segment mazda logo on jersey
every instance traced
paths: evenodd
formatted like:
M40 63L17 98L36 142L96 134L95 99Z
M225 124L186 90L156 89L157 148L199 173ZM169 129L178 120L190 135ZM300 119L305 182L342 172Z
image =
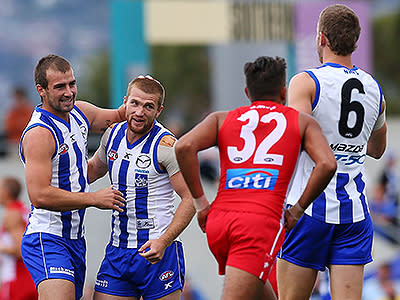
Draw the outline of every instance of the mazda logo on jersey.
M139 155L136 161L136 165L140 168L144 169L149 167L151 163L151 159L148 155L142 154L140 155Z
M64 143L60 145L58 153L60 155L66 154L67 153L69 148L67 144Z

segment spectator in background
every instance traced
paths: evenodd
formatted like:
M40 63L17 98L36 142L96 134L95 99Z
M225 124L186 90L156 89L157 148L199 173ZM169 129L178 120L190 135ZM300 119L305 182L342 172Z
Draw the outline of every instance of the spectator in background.
M185 280L184 286L182 291L181 300L205 300L205 299L201 292L195 287L193 285L189 279L187 277Z
M5 125L4 125L7 142L11 145L17 145L19 142L23 131L29 121L33 111L33 106L29 100L26 92L25 88L17 86L13 89L12 94L13 102L11 108L7 112L5 116Z
M386 239L395 244L400 244L399 221L398 201L399 191L399 177L396 170L396 155L391 151L385 155L386 160L385 165L376 185L374 191L370 204L371 215L373 220L373 224L375 233L379 234Z
M3 220L0 233L1 280L0 295L0 300L33 300L38 298L34 283L22 260L20 247L22 238L27 222L29 212L22 202L18 198L20 194L21 188L20 182L16 178L10 177L5 177L0 180L0 204L4 209Z
M365 282L365 286L363 290L363 300L400 300L400 293L399 286L395 284L393 277L392 267L390 263L384 263L378 267L376 276L373 277Z
M378 183L382 186L386 198L388 202L389 202L393 205L395 209L396 217L398 217L399 191L400 190L399 183L399 178L398 174L396 170L396 165L397 159L394 152L390 151L386 157L386 163ZM396 224L399 222L395 220Z

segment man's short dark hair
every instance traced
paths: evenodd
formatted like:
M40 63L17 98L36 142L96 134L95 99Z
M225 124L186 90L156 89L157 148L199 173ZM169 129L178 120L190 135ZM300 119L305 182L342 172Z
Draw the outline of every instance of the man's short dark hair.
M280 95L281 88L286 85L286 69L287 65L285 59L277 56L275 58L267 56L258 57L254 62L247 62L244 66L244 71L246 78L246 84L251 101L262 100L266 100L270 98L275 98Z

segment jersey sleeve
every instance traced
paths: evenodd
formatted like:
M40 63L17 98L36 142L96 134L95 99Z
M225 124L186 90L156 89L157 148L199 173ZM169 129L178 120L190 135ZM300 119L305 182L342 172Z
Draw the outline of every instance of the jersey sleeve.
M179 166L176 159L174 147L176 140L173 136L169 136L168 135L166 143L162 141L158 147L157 155L157 159L159 164L166 169L169 176L170 177L179 172L180 171Z

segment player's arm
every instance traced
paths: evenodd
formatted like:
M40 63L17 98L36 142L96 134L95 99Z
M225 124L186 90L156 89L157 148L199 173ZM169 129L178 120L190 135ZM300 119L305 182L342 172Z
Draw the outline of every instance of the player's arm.
M385 151L387 142L387 128L385 112L385 100L382 100L382 106L381 111L375 124L375 126L368 141L367 148L367 155L368 155L376 159L378 159L382 156Z
M102 177L107 173L108 169L107 161L106 156L106 145L109 138L111 132L111 128L107 128L101 139L99 146L97 150L91 159L89 160L88 165L88 178L90 183L92 183L98 179Z
M228 112L224 111L212 113L182 137L180 138L175 147L175 151L180 169L194 199L194 204L197 214L198 223L203 232L205 232L206 221L209 209L209 202L206 197L201 183L199 162L197 154L200 151L217 145L218 132L224 121Z
M300 131L302 134L303 148L314 162L315 166L313 170L303 193L296 204L287 210L285 217L286 222L285 226L288 231L293 228L297 221L302 215L305 209L321 194L328 184L335 173L337 165L335 157L318 123L310 116L301 112L299 115L299 123Z
M53 137L49 130L42 127L38 126L29 130L25 135L22 142L23 154L25 161L25 177L28 194L32 204L34 207L57 211L66 211L93 206L104 209L115 209L122 212L121 206L124 206L124 200L121 193L112 189L111 187L105 188L93 193L71 192L51 186L52 170L52 159L55 149L55 142Z
M103 133L111 124L119 122L126 120L125 111L125 104L123 104L117 109L108 109L100 108L88 102L82 101L77 101L76 105L85 115L89 121L90 126L90 130L94 132L99 132Z
M312 78L306 72L302 72L295 75L290 81L288 91L288 106L289 106L297 110L312 115L312 103L315 96L316 87L314 82Z
M3 226L4 230L10 234L13 240L12 246L5 245L0 242L0 252L6 254L11 255L17 258L21 258L21 251L20 247L23 234L25 230L25 223L20 212L14 209L6 209L5 214L3 220Z
M217 138L220 122L222 125L221 119L226 117L227 112L217 112L209 114L206 118L178 140L175 147L175 151L178 163L183 176L194 198L198 198L204 195L204 192L201 183L199 162L197 154L200 151L217 145Z
M162 259L165 250L182 232L188 225L195 214L195 210L192 201L192 197L179 169L173 146L176 141L174 137L167 135L161 139L158 149L158 159L160 166L168 172L171 184L175 191L181 199L181 201L167 230L156 240L152 240L147 242L139 249L140 255L147 259L152 263L156 263ZM150 248L148 251L144 252L146 248Z

